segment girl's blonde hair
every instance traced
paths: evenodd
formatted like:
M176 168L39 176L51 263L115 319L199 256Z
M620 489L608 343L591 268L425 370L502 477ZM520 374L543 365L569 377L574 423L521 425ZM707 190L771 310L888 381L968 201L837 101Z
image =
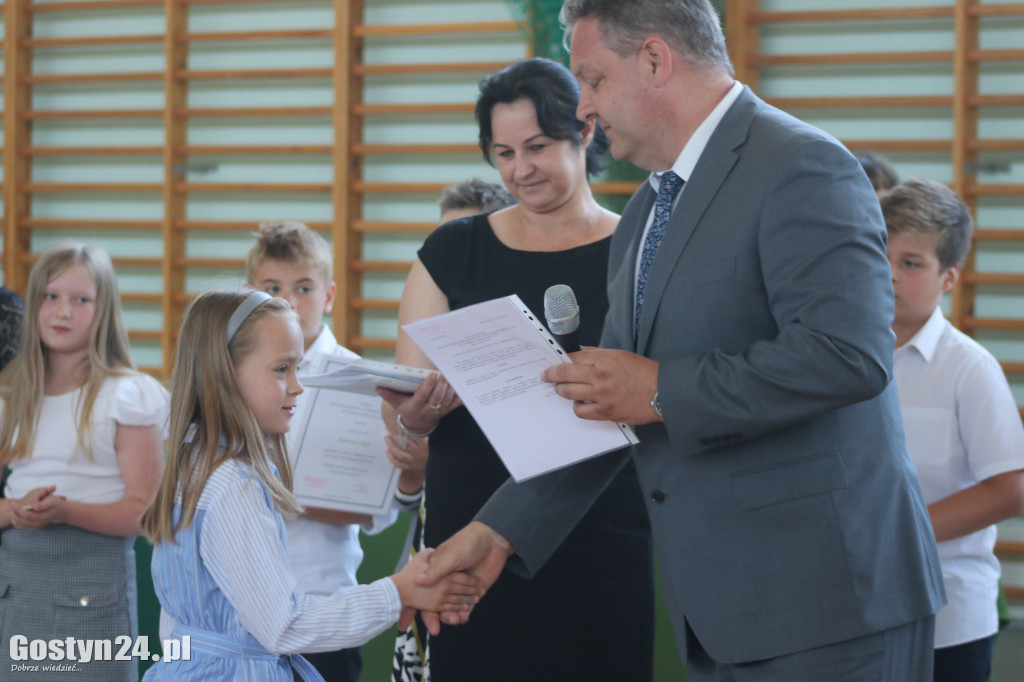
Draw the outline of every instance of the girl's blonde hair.
M28 282L20 352L0 374L0 394L4 401L3 417L0 421L0 464L7 464L14 460L30 456L32 452L44 390L47 349L41 340L39 332L39 313L48 283L72 266L81 265L88 271L96 287L95 315L92 321L87 360L83 361L83 391L76 406L78 447L92 460L92 410L103 383L107 378L124 375L134 371L122 316L115 272L108 254L97 246L76 242L63 242L51 248L40 257L31 270Z
M140 526L153 544L175 540L175 533L191 525L201 493L208 478L225 461L235 459L248 465L254 474L268 489L278 511L287 515L299 513L302 509L292 492L292 470L283 434L267 435L261 432L254 414L240 395L235 367L259 344L256 327L260 320L271 315L296 315L282 298L271 298L256 307L228 343L228 321L253 290L213 290L199 295L189 308L180 332L175 363L171 379L170 449L158 493L140 518ZM176 522L173 517L174 505L180 497L181 511ZM281 478L274 475L271 464L276 466Z

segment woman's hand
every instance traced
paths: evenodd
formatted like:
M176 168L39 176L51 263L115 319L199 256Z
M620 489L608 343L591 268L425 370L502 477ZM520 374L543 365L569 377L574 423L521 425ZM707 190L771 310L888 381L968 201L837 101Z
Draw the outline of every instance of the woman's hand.
M461 405L461 401L443 376L436 372L431 372L413 394L402 393L378 386L376 391L394 411L398 419L399 436L423 437L433 430L442 417ZM402 434L402 426L407 433Z

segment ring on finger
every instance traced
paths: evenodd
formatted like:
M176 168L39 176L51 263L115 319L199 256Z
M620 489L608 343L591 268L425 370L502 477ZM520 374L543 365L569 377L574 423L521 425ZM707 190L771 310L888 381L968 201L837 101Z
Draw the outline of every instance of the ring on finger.
M436 404L431 404L427 405L433 410L436 411L440 411L443 405L440 402Z

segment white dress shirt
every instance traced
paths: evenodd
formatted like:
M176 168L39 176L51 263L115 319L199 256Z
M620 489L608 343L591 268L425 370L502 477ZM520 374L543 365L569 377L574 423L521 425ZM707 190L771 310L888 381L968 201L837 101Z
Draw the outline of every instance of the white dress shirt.
M1009 386L996 359L978 343L953 327L938 308L911 340L896 350L894 364L908 447L918 471L927 505L994 476L1024 468L1024 428ZM994 525L965 536L939 543L938 547L948 601L936 618L935 647L940 648L971 642L994 634L998 628L996 604L1000 566L993 552L997 529Z

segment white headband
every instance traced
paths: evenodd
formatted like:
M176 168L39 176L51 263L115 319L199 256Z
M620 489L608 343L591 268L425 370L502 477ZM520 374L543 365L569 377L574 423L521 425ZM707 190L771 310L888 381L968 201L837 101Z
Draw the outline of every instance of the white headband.
M227 344L230 344L240 327L256 308L272 298L269 294L258 290L253 290L238 306L232 314L228 322L227 329Z

